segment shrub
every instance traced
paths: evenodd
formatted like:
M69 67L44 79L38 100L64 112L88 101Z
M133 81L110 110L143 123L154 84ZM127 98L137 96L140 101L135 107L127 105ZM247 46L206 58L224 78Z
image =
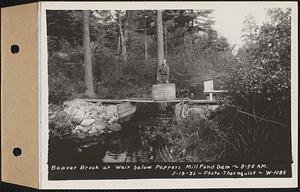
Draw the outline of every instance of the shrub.
M71 97L74 93L78 93L77 92L73 83L61 73L56 74L58 75L54 74L49 75L48 79L49 89L49 103L58 104L60 104Z
M60 137L60 138L70 134L72 129L74 128L74 126L71 122L71 120L69 116L63 111L63 107L58 105L52 104L50 104L49 107L48 115L49 117L49 136L52 138L56 137Z
M158 161L171 162L213 162L217 161L221 159L225 151L225 140L219 137L219 133L220 131L217 126L216 122L205 119L195 115L196 116L191 116L178 123L163 125L158 126L158 131L157 135L161 137L163 141L163 145L158 148Z

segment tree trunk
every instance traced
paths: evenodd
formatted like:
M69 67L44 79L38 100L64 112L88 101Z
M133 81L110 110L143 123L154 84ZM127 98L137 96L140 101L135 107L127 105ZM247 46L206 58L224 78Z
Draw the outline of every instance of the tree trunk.
M159 73L158 71L162 63L163 57L164 59L164 55L163 38L163 33L162 16L162 10L157 10L157 18L156 22L157 26L157 56L158 62L157 73L157 77L159 77Z
M157 18L156 22L157 26L157 52L158 62L157 73L157 77L158 83L162 83L161 82L159 71L160 67L162 63L163 57L164 59L164 54L163 31L162 14L162 10L157 10ZM158 106L159 110L164 111L166 111L167 103L159 103Z
M127 54L126 43L125 38L123 33L122 31L121 33L122 29L120 26L120 30L121 44L121 48L122 46L121 53L121 57L123 62L126 63L127 63Z
M86 89L85 94L87 96L90 98L95 98L95 93L93 79L92 60L92 56L90 44L90 39L89 22L89 18L90 12L86 10L84 11L83 12L83 39L84 59L84 73Z
M125 63L127 63L127 56L126 41L127 36L126 32L127 33L126 29L125 28L124 33L122 27L122 22L119 14L117 15L118 19L118 22L119 30L121 41L121 60Z
M123 60L124 64L127 64L127 50L128 34L128 15L127 10L125 14L124 33L124 37L122 45L123 46L122 49L123 53L122 51Z
M118 56L120 56L120 52L121 44L120 36L116 37L118 38L118 45L117 50Z
M165 55L169 54L168 53L168 47L167 44L168 46L167 37L168 39L167 34L168 34L167 30L167 26L165 23L164 27L164 31L165 43L164 41L165 47Z
M194 12L192 8L191 12L193 16L192 23L191 21L191 26L193 30L192 32L194 32Z
M145 59L147 62L148 58L148 42L147 31L146 26L147 28L146 17L144 20L144 36L145 40L144 41L145 55Z

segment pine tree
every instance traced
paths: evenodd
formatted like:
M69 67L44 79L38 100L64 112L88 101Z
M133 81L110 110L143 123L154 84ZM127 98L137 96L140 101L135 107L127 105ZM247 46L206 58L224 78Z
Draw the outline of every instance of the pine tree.
M84 64L85 82L86 88L85 95L89 97L90 98L95 98L95 94L93 80L92 60L92 56L90 44L90 37L89 22L90 12L86 10L85 9L82 13L83 19L83 39L84 59Z

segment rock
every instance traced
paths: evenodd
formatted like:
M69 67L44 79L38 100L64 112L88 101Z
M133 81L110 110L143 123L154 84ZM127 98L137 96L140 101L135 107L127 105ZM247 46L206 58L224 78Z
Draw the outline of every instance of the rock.
M74 108L70 107L66 107L64 110L64 112L65 112L69 115L73 115L74 111Z
M81 126L86 127L87 127L93 124L95 121L94 119L85 119L81 122Z
M116 115L112 115L114 116L108 121L108 124L111 124L109 125L113 124L118 121L119 118L118 115L114 114Z
M81 107L89 107L89 103L83 101L79 101L78 103L80 106Z
M105 130L102 129L102 130L95 129L97 128L96 127L92 128L91 130L89 130L88 134L91 136L98 136L105 133Z
M104 106L100 103L94 103L82 101L83 100L76 100L68 101L64 103L63 107L64 113L66 113L73 123L79 125L72 130L72 134L76 135L76 137L85 138L83 137L95 136L103 134L119 131L122 129L121 125L117 123L118 119L118 105L112 105ZM51 118L56 115L49 113Z
M94 136L98 134L98 131L94 129L92 129L87 133L91 136Z
M91 116L95 119L96 118L98 113L96 112L98 111L92 110L91 112Z
M106 111L105 119L106 118L107 119L111 119L114 115L115 114L117 113L117 105L110 105L105 107Z
M78 110L86 112L90 112L90 107L86 106L82 106L84 107L79 107Z
M76 114L72 116L72 121L77 122L75 123L80 124L83 120L85 113L82 111L77 111L77 113Z
M104 114L106 113L102 113L98 115L98 119L100 119L104 120L106 115Z
M85 139L87 136L87 134L85 133L79 132L76 137L80 139Z
M109 125L107 127L108 129L114 132L120 131L122 128L123 127L119 124L117 123L113 123L115 124Z
M93 105L91 108L91 110L96 112L96 113L100 114L104 112L104 110L103 106Z
M96 120L95 123L95 129L97 130L101 130L105 129L107 125L105 121L100 120Z
M80 125L78 125L78 127L77 125L75 129L79 134L79 132L86 133L90 130L90 127L84 127Z
M85 112L84 117L84 119L89 119L93 118L91 114L91 112Z
M79 131L76 129L74 129L70 132L73 134L77 134Z

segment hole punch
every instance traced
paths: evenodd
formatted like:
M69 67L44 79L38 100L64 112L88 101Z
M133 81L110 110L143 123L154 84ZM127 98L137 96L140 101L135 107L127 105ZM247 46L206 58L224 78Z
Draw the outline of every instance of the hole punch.
M20 51L18 50L20 50L18 45L12 45L11 48L11 53L16 54Z
M18 147L17 147L13 149L13 155L16 157L20 156L22 154L22 150Z

